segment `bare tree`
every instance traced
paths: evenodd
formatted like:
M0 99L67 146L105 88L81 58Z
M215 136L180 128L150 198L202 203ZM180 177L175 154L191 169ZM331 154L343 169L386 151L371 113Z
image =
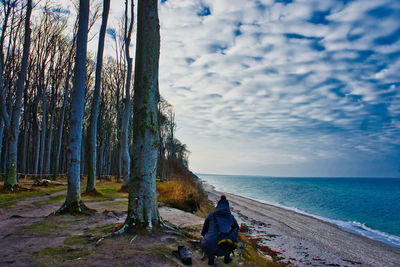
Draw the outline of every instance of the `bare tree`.
M158 12L158 0L138 0L137 46L136 47L134 91L133 118L133 141L132 158L129 191L128 215L124 225L121 231L128 231L136 229L145 229L150 230L155 226L161 224L161 219L158 211L156 193L156 169L159 146L158 104L159 100L158 81L160 38Z
M129 182L130 166L129 143L129 135L128 133L131 114L131 102L130 93L132 74L132 58L130 57L130 53L131 35L133 30L134 20L134 1L132 0L130 2L131 15L128 29L128 4L129 0L126 0L125 5L124 43L125 51L125 56L127 67L126 81L125 88L125 97L123 100L124 108L122 116L121 127L121 139L120 137L121 147L122 174L124 181L123 188L128 188Z
M27 69L31 38L30 20L32 9L32 0L28 0L26 6L25 26L23 52L20 69L18 73L18 77L16 85L16 94L11 116L5 110L5 105L2 90L0 92L0 103L2 107L2 112L3 118L8 129L8 147L7 170L7 176L4 184L4 188L13 191L18 184L17 177L17 149L19 132L21 108L22 108L22 100L25 87L25 82Z
M68 188L65 202L59 210L58 212L61 213L82 212L82 209L86 208L81 200L81 189L80 180L82 131L85 94L86 74L87 46L89 17L89 0L80 0L79 9L79 23L77 37L77 46L75 60L75 80L71 98L71 125L69 141L68 154L67 174L68 180Z
M99 42L98 44L97 61L95 79L95 86L93 95L92 106L89 129L88 132L88 147L87 152L88 174L88 178L86 192L95 191L96 185L96 169L97 163L96 159L97 153L97 125L99 112L100 94L100 90L102 77L103 56L105 36L110 6L110 0L103 0L103 9L102 22L100 30Z

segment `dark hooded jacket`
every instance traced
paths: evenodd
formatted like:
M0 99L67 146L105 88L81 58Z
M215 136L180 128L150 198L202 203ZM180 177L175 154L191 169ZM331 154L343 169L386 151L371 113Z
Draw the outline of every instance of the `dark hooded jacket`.
M237 242L238 230L239 228L236 220L230 211L229 202L225 199L221 199L218 203L214 211L208 215L204 223L203 228L201 234L203 237L201 240L201 246L204 252L208 255L225 256L226 252L225 252L217 247L217 241L218 233L215 222L213 213L217 219L220 231L226 233L230 232L232 238L234 242Z

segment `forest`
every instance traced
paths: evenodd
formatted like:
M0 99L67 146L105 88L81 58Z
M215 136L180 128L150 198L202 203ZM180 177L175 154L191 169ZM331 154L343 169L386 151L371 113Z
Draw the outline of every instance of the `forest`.
M87 0L74 3L79 16L75 17L57 7L53 1L39 2L16 0L1 0L0 62L0 101L1 105L0 128L0 172L6 190L18 190L18 178L36 179L45 178L53 179L67 175L69 183L67 204L80 205L80 177L87 177L87 192L96 190L96 178L105 179L111 176L123 182L122 187L128 190L130 177L140 176L145 169L153 168L151 176L145 175L147 179L166 178L167 169L165 159L172 160L187 168L189 151L174 135L176 128L173 106L159 95L158 86L159 32L158 16L149 16L150 12L157 14L157 1L139 1L135 65L129 48L135 40L132 36L135 32L134 0L125 1L125 13L118 31L113 32L114 48L115 56L103 58L110 4L110 0L105 0L101 3ZM95 54L87 51L88 37L98 38L98 49ZM101 19L101 27L97 34L94 25ZM148 147L142 151L143 144Z

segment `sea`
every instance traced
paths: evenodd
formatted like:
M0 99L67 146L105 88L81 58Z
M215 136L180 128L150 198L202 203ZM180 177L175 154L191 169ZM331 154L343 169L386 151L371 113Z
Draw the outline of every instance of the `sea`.
M316 177L310 178L273 177L253 176L197 174L200 179L213 186L216 190L242 196L265 203L274 205L312 216L334 224L346 231L355 233L400 248L400 178L320 178Z

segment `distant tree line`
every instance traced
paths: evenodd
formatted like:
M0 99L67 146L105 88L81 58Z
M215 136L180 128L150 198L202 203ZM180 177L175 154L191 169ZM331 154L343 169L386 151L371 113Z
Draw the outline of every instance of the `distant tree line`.
M18 173L35 175L34 177L67 174L68 163L67 159L69 140L72 134L71 93L76 78L74 73L78 39L78 17L74 23L68 14L52 5L50 1L41 6L37 16L31 17L32 8L40 8L32 6L32 1L12 0L1 0L0 5L0 103L1 107L0 124L0 172L7 185L17 185ZM104 1L103 15L100 16L101 7L92 4L91 11L88 18L88 31L93 31L93 26L98 18L102 17L102 25L99 35L99 47L96 59L91 53L87 55L85 71L86 75L85 84L82 132L82 144L80 154L80 175L88 175L88 191L95 190L95 177L111 175L124 180L124 186L129 187L130 159L134 135L132 122L133 86L133 71L132 60L129 50L134 23L133 2L126 1L126 10L121 29L113 34L114 47L116 56L103 59L103 52L109 6L109 1ZM160 143L158 153L158 175L162 180L166 175L164 159L174 160L187 168L189 151L174 135L176 128L175 117L172 106L162 97L158 105L158 118ZM71 24L75 25L71 30Z

